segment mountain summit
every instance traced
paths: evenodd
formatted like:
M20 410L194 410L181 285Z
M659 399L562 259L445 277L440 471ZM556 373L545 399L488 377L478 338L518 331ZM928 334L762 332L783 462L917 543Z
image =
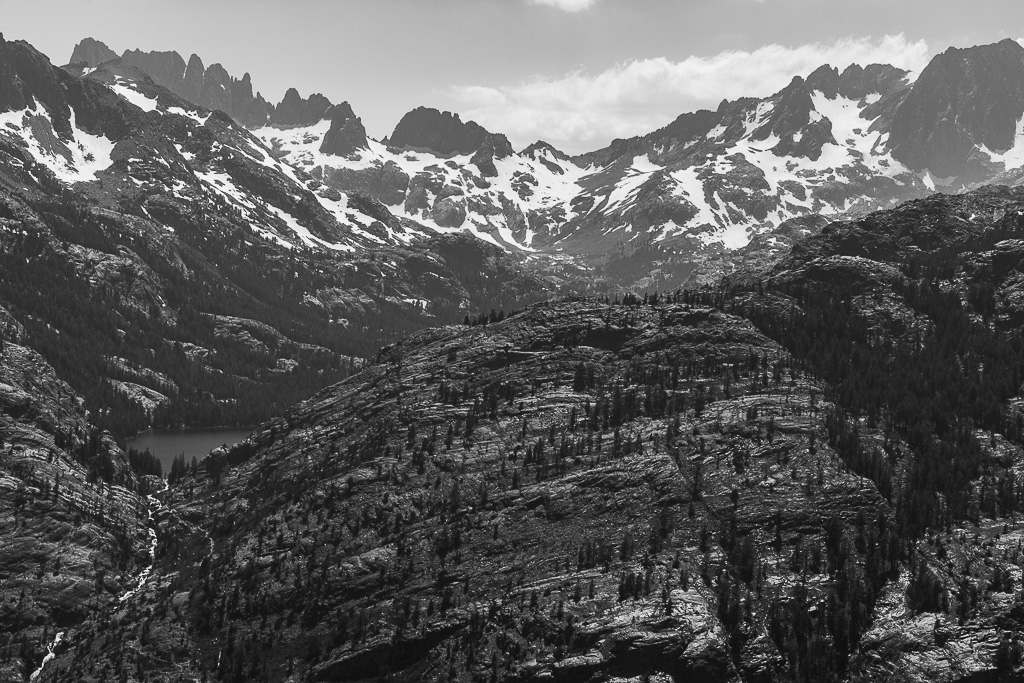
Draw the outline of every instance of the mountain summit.
M78 64L82 63L88 66L93 67L97 66L102 63L118 58L118 55L104 43L90 37L87 37L78 43L74 49L69 64Z
M951 48L936 56L922 72L893 120L890 145L896 157L915 170L928 170L932 175L942 178L966 177L971 180L984 180L986 162L1000 161L1000 156L1020 144L1024 117L1024 48L1014 40L1007 39L995 44L962 49Z
M474 121L463 122L458 114L425 107L419 107L405 114L388 140L390 145L401 148L406 147L429 150L441 155L462 154L474 154L490 133Z

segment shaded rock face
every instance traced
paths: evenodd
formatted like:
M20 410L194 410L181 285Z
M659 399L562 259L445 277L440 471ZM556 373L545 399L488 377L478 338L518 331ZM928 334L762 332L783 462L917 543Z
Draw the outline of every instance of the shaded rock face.
M810 119L810 113L814 108L811 96L812 88L810 76L806 82L803 78L797 77L774 98L777 102L766 122L753 133L750 139L762 141L774 136L784 140L775 152L780 155L803 157L813 160L820 158L822 146L828 143L836 144L831 132L831 124L823 120L812 123ZM804 131L799 143L792 142L795 131Z
M45 108L49 121L44 127L50 127L61 140L70 140L73 136L71 122L72 107L74 107L76 125L83 130L115 140L122 139L134 126L136 116L120 99L99 83L75 78L51 65L46 57L23 41L7 42L0 33L0 111L15 111L30 107L35 99Z
M74 49L69 64L76 64L83 63L91 67L95 67L102 63L115 59L119 56L116 53L103 43L90 37L87 37L78 43Z
M1018 123L1024 114L1024 48L1014 40L1007 39L997 44L963 49L950 48L934 58L922 72L893 120L890 144L896 157L914 169L928 169L937 177L959 176L967 171L968 157L976 145L984 145L991 151L1001 152L1013 147Z
M405 147L429 149L441 155L460 154L474 154L490 133L473 121L463 122L457 113L443 112L430 108L420 107L409 112L402 118L389 139L389 144L400 148Z
M486 137L469 162L476 166L483 177L496 177L498 173L494 165L494 160L507 158L513 155L512 147L506 136L490 134Z
M347 169L326 168L323 172L324 184L347 192L370 196L389 206L400 204L406 199L406 192L410 183L410 177L392 161L373 168L354 171Z
M307 99L303 99L295 88L288 88L281 102L275 107L270 119L272 123L279 125L298 125L302 126L311 125L323 119L333 105L326 97L318 93L311 94Z
M176 51L155 51L147 52L136 50L125 50L121 59L128 65L136 67L148 75L158 84L182 96L186 96L183 88L184 78L186 71L186 62ZM196 79L195 65L193 64L192 78ZM192 96L198 96L198 92L191 92Z
M60 132L69 132L67 99L61 88L61 79L48 65L46 58L26 43L21 41L11 42L5 41L0 33L0 111L16 111L31 106L34 97L50 109L55 119L55 128Z
M434 203L430 216L440 227L459 227L465 222L467 214L465 202L457 197L444 197Z
M334 108L331 112L331 125L324 137L320 149L321 153L342 156L349 156L358 150L367 148L367 138L365 129L360 119L356 117L349 104L345 102ZM398 202L384 202L389 204L393 204Z

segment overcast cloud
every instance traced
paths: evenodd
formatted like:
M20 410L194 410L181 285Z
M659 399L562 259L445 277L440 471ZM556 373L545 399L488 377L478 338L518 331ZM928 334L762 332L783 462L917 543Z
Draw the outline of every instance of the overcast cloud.
M589 8L594 5L596 0L529 0L529 4L551 6L569 12L577 12Z
M452 94L462 105L459 111L487 128L507 134L517 148L542 138L571 153L592 149L594 142L640 134L662 127L683 112L703 108L716 108L722 99L770 95L785 86L796 75L804 76L826 62L841 69L850 64L889 63L911 71L919 71L927 64L930 49L924 40L911 41L901 34L877 39L845 39L829 44L812 43L795 47L768 45L752 51L726 51L710 57L690 57L679 62L658 58L630 61L593 75L580 70L555 79L538 77L517 84L496 87L479 85L455 86Z

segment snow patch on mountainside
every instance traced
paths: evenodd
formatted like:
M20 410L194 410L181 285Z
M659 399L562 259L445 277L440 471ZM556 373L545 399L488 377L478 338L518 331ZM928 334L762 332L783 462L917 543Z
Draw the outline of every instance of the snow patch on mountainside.
M676 196L683 197L697 208L697 214L682 229L706 226L718 226L718 219L705 199L704 183L698 178L698 169L693 167L673 171L670 176L677 184L675 190ZM676 232L680 231L673 220L669 222L659 237L663 239L671 233L672 226L677 227Z
M307 246L312 247L321 246L334 251L344 251L351 252L355 251L354 247L347 245L343 245L329 242L316 236L307 228L299 223L295 217L277 207L268 204L267 208L287 225L302 241Z
M802 121L798 112L807 100L786 102L787 92L758 101L748 100L725 105L706 128L688 133L692 138L677 138L673 133L628 141L629 154L594 155L586 168L542 143L530 147L529 153L473 162L474 155L439 156L423 150L400 150L370 139L347 156L326 155L319 151L332 123L327 119L306 127L264 127L253 131L278 160L333 189L378 196L394 215L433 233L466 232L511 250L556 252L560 247L592 237L607 245L692 239L707 248L736 249L791 218L812 213L831 215L881 208L902 197L938 185L941 181L914 173L894 158L876 117L864 118L866 108L883 100L877 91L857 100L816 91L811 92L808 118ZM1014 149L992 156L1012 168L1024 166L1024 131L1021 127ZM388 240L402 239L388 228ZM834 140L816 142L830 132Z
M755 103L739 120L743 128L729 135L730 126L721 122L693 140L676 140L666 148L655 146L656 159L672 159L676 151L701 142L710 152L684 156L664 167L645 154L637 154L628 163L620 159L601 173L613 175L613 180L590 190L598 210L606 215L603 235L620 230L635 240L642 236L630 228L630 212L637 208L641 188L659 171L665 171L667 186L657 188L653 198L671 196L695 209L694 215L682 225L676 216L648 229L659 243L671 237L695 236L706 247L717 243L728 250L745 246L754 234L770 230L790 218L813 212L836 215L850 209L851 201L842 190L845 185L879 177L890 178L894 187L915 181L913 173L891 156L887 148L888 135L870 130L874 121L862 117L863 109L882 97L876 93L860 101L813 91L809 123L814 126L826 119L835 141L823 144L817 157L781 155L778 151L783 142L800 143L806 129L783 133L789 141L774 133L758 141L752 137L769 122L777 105L769 99ZM1016 151L1006 154L1007 161L1017 163ZM1022 142L1019 164L1024 166L1024 146Z
M96 180L96 173L109 167L112 163L111 155L115 146L114 142L103 136L93 135L76 127L72 117L72 126L74 133L75 141L69 148L72 154L74 167L81 181Z
M167 113L186 117L195 121L201 125L205 125L211 114L209 113L205 116L201 116L199 113L178 107L173 106L166 109Z
M146 112L151 112L158 109L158 102L155 98L151 98L139 92L120 79L116 83L108 86L112 90L124 99L133 105Z
M983 144L980 149L984 152L995 162L1004 164L1005 170L1012 170L1024 166L1024 115L1018 120L1012 145L1008 150L1001 152L997 152L990 150Z
M436 233L466 232L498 246L527 252L536 251L532 244L536 232L531 227L517 238L510 223L510 216L520 215L527 216L534 212L560 212L562 222L568 221L574 214L570 202L582 191L578 183L588 172L565 159L557 158L547 150L537 150L532 158L515 154L509 157L492 159L497 176L484 176L472 162L472 155L439 156L423 150L399 150L371 139L367 140L367 147L345 157L320 153L319 149L330 126L330 121L324 120L312 126L288 128L262 127L252 132L273 151L274 156L328 184L332 182L332 172L372 174L389 169L409 177L411 185L425 178L431 179L424 191L427 207L407 207L410 187L402 193L402 201L388 203L388 209L396 216L410 220ZM454 203L465 210L465 217L459 225L440 226L429 208L434 205L439 193L435 187L441 187ZM393 235L402 241L407 241L415 235Z
M94 135L77 127L73 108L70 117L72 137L69 141L59 138L54 130L49 112L38 101L34 101L33 107L18 111L0 114L0 135L7 134L24 145L36 162L47 167L61 181L69 183L96 181L97 173L108 168L112 163L111 155L116 143L103 136Z
M635 157L621 180L617 183L612 191L608 196L605 208L609 209L624 208L624 204L628 204L633 196L650 177L654 173L664 168L651 162L648 154Z

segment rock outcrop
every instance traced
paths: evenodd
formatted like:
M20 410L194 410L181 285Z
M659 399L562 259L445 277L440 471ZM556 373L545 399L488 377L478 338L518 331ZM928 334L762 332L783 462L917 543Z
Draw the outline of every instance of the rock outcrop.
M441 155L467 155L475 153L489 134L484 128L472 121L463 122L457 113L441 112L434 108L420 107L405 114L388 140L390 145L400 148L405 147L430 150Z
M365 129L360 119L356 117L350 105L346 102L333 108L330 113L331 127L325 135L319 151L325 154L341 156L350 156L358 150L365 150L367 146L367 138ZM384 201L388 204L398 203L393 201Z
M270 117L272 123L285 126L306 126L314 124L322 120L329 114L332 104L326 97L316 92L304 100L295 88L288 88L282 100L274 109ZM351 116L351 108L345 103L340 108L348 107L348 112Z
M494 160L507 158L513 155L512 145L504 135L492 134L485 138L469 162L478 168L482 177L487 178L497 177L498 173L494 164Z

